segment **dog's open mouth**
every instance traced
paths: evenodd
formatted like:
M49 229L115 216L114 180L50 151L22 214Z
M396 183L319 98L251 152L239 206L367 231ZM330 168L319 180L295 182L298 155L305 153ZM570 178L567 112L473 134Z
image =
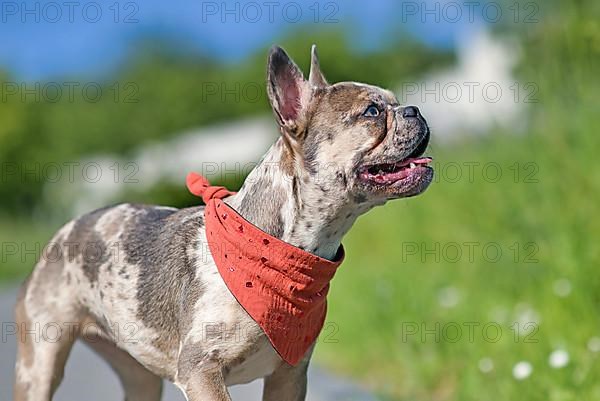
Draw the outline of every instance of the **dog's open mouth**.
M426 146L419 145L408 157L397 162L374 164L368 164L358 169L358 179L371 191L383 193L390 197L407 197L416 195L424 191L430 183L433 177L433 169L429 165L433 159L429 157L423 156Z
M363 180L382 185L390 185L407 178L414 174L419 174L425 170L429 169L428 165L433 159L429 157L410 157L399 162L395 163L379 164L363 167L359 174Z

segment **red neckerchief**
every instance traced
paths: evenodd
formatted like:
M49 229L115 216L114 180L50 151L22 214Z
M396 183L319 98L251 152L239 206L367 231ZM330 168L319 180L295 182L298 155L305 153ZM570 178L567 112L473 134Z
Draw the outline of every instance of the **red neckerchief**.
M296 365L317 338L324 324L326 313L326 298L331 280L344 257L343 246L339 248L335 262L324 259L289 244L264 232L246 220L221 199L234 194L223 187L211 186L203 176L195 173L189 173L185 183L192 194L202 197L206 205L205 214L205 225L208 245L219 272L230 291L245 310L260 326L279 355L289 364Z

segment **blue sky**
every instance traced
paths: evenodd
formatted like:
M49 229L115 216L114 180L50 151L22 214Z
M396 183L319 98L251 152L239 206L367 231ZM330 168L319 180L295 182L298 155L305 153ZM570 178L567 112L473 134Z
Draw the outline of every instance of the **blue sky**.
M272 1L266 0L248 1L150 0L126 1L104 0L86 1L43 1L35 0L17 1L3 0L0 7L0 67L19 79L30 80L58 78L71 75L102 75L124 61L140 38L163 37L191 52L199 52L227 62L237 62L258 48L275 42L280 35L301 25L335 26L340 23L347 28L352 43L360 50L376 48L401 30L407 31L429 45L452 48L456 37L472 25L465 19L457 23L436 21L434 16L426 17L426 23L422 21L420 14L412 15L407 5L395 0L361 1L294 0ZM424 2L410 2L420 8Z

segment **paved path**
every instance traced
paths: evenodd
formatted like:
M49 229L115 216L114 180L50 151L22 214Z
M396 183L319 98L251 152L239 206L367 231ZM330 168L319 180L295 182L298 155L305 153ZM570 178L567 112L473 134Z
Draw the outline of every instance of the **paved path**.
M124 398L118 380L106 363L85 346L78 342L74 347L66 367L65 378L53 401L69 401L85 399L87 401L120 401ZM0 289L0 369L0 401L9 401L12 397L12 390L14 374L13 370L15 357L15 336L10 334L9 325L14 322L13 307L16 296L16 289ZM377 401L374 397L353 385L350 381L338 378L324 372L318 368L311 367L309 371L309 388L307 401ZM250 384L230 387L230 391L234 401L259 401L261 397L262 381L256 381ZM163 401L185 401L184 397L176 387L170 383L165 383Z

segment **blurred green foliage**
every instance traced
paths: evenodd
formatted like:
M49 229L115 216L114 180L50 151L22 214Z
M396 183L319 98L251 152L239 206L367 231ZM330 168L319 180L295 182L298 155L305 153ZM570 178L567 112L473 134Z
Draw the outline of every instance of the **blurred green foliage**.
M41 96L27 95L26 90L35 91L35 83L16 82L5 74L0 76L0 84L4 97L0 113L0 159L4 170L0 190L0 205L3 211L29 213L34 209L53 206L43 204L44 198L40 193L48 174L20 174L25 171L32 171L36 162L43 167L51 163L78 162L84 154L115 153L125 156L145 143L168 138L190 128L269 111L265 90L266 62L267 49L262 49L244 63L237 65L223 65L203 57L195 57L164 51L165 46L142 42L137 53L131 57L131 62L113 77L97 83L84 79L70 78L60 82L38 82ZM391 43L383 50L368 55L351 52L343 33L336 31L305 32L299 31L280 42L304 70L308 68L310 43L318 43L322 57L327 64L327 77L333 81L348 80L356 78L356 70L367 81L386 86L397 83L398 77L409 77L434 65L445 65L453 59L451 53L441 53L406 40ZM62 90L62 97L54 103L52 87L58 85ZM77 83L71 99L65 82ZM97 95L96 85L101 85L101 92Z

